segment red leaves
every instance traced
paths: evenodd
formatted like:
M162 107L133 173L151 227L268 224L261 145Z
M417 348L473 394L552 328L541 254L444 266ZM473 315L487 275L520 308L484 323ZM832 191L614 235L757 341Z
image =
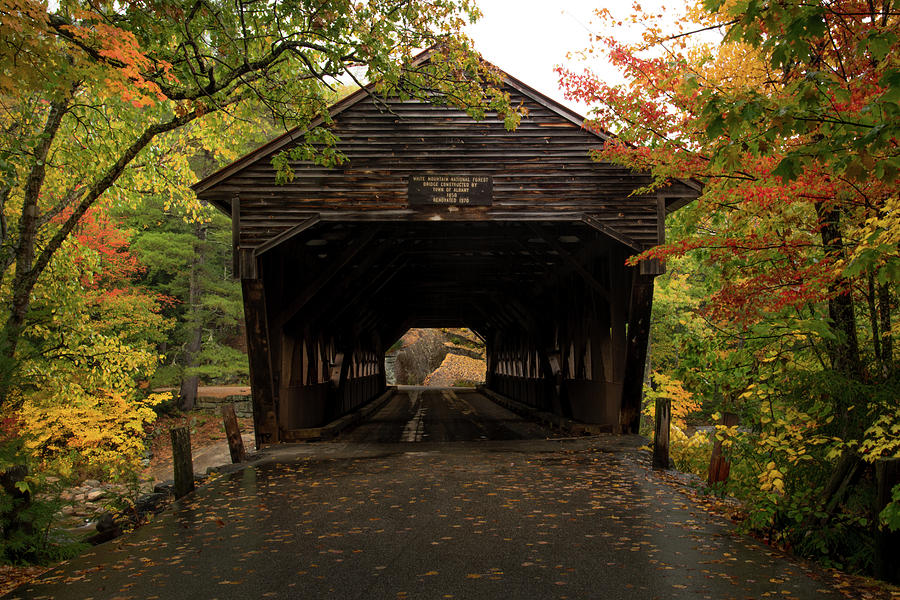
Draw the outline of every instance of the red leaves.
M126 101L139 108L152 106L157 101L165 101L166 97L162 92L158 84L148 78L150 73L162 73L162 78L170 82L178 80L172 72L172 65L166 61L156 60L146 53L133 33L109 24L100 14L90 11L76 11L77 23L61 26L63 30L84 47L88 48L115 70L116 77L107 78L106 82L110 89Z

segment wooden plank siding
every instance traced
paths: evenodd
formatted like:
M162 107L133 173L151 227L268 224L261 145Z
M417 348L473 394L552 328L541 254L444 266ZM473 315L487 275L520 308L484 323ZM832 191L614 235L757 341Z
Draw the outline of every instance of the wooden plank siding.
M602 147L602 137L581 128L513 88L507 88L514 104L523 104L529 112L515 132L505 131L503 123L490 113L477 122L461 110L414 101L389 101L386 108L365 96L337 116L332 130L340 140L338 147L349 161L336 168L320 167L308 162L293 161L294 181L276 185L271 153L265 154L235 174L199 191L200 197L218 203L240 194L240 247L253 249L317 214L328 217L382 220L433 219L436 215L446 220L515 220L521 218L577 218L585 214L646 248L658 242L657 194L630 198L632 191L649 183L649 176L613 165L594 163L588 152ZM493 175L493 206L447 209L408 209L407 204L407 177L420 172L480 174Z

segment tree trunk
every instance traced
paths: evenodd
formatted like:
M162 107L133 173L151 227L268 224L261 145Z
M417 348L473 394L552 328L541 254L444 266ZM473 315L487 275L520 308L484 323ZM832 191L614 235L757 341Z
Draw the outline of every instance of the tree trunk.
M24 185L21 215L18 225L18 236L12 256L4 257L0 274L0 283L5 277L7 268L14 262L15 270L11 287L11 310L0 334L0 356L3 360L0 369L0 404L6 395L5 391L14 370L16 352L30 306L31 294L39 274L34 263L40 218L38 204L46 175L46 160L53 142L69 106L68 99L52 101L40 141L34 151L34 160Z
M817 527L822 528L829 522L843 499L862 473L863 462L859 456L852 452L845 452L838 462L821 496L820 510L823 514L817 521Z
M840 276L829 286L830 297L828 302L829 316L838 339L829 344L832 365L835 370L851 379L862 380L862 367L860 358L854 304L849 287ZM840 226L840 214L836 208L827 208L820 203L815 206L821 226L821 236L827 257L835 261L840 260L845 255Z
M879 308L881 324L882 361L883 375L888 378L893 368L893 351L892 338L891 315L891 290L888 283L880 284L879 291Z
M870 272L867 275L867 291L866 298L870 320L870 324L874 348L875 359L884 367L884 362L882 351L881 336L879 330L879 317L876 305L876 291L874 277L874 273Z
M207 232L205 225L198 223L195 229L197 240L191 266L189 287L188 314L189 335L185 350L184 367L184 374L181 382L179 408L185 411L192 410L195 406L198 392L199 376L192 372L197 365L202 341L203 325L201 301L202 295L202 273L204 262L204 255Z

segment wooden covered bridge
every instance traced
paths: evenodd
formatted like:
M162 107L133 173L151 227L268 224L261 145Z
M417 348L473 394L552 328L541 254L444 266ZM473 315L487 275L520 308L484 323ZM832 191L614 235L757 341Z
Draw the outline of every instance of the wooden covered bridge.
M414 101L375 102L364 89L332 106L333 130L348 161L334 169L297 161L291 182L278 185L271 158L304 134L291 131L196 184L196 194L232 216L236 275L242 280L257 444L292 441L292 430L324 424L385 391L384 352L410 327L469 327L485 340L487 348L487 388L535 407L621 432L637 431L656 264L626 267L626 258L663 240L665 214L697 196L699 190L689 182L676 182L655 196L631 196L649 177L618 166L593 162L588 154L603 145L605 136L583 129L583 118L505 73L504 83L514 105L524 104L529 114L513 133L491 115L478 122L461 110Z

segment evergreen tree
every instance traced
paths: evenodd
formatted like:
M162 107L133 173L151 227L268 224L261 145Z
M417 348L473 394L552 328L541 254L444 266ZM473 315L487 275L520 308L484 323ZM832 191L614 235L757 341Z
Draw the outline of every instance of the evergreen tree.
M231 277L231 230L228 218L209 207L196 219L192 219L157 198L147 197L137 209L121 213L126 227L133 231L132 250L146 268L141 282L146 288L169 299L164 314L175 321L175 326L167 341L159 347L165 363L158 371L152 383L156 385L179 385L181 390L181 409L193 408L199 383L232 383L246 381L248 374L247 358L243 348L242 310L240 284Z

